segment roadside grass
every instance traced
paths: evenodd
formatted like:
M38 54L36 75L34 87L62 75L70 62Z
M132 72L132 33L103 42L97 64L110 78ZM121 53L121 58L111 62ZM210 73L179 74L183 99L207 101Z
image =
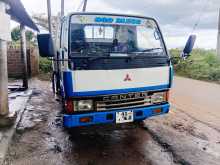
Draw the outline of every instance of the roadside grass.
M192 53L192 54L189 58L185 60L180 60L182 59L178 56L180 55L180 50L178 49L171 49L170 52L172 58L173 56L172 60L174 67L175 73L180 76L186 77L199 80L211 81L213 82L220 83L220 57L218 58L216 54L215 50L213 50L195 49Z
M46 58L44 58L40 57L39 64L39 73L38 77L40 80L49 81L51 80L52 68L52 61Z

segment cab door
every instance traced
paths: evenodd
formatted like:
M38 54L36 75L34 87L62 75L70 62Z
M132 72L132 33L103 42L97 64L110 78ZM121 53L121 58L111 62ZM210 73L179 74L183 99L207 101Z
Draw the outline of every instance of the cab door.
M61 74L61 80L62 78L62 72L67 70L68 68L68 20L69 19L65 18L62 23L61 26L60 44L59 57L60 63L59 61L59 66Z

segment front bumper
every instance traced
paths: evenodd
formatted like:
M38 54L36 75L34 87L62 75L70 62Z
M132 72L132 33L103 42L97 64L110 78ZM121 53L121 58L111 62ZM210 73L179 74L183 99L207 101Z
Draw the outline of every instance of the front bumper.
M162 105L157 105L148 107L136 108L119 110L100 112L92 112L84 114L77 114L69 115L65 114L63 118L63 123L64 127L70 128L73 127L85 126L92 125L112 123L115 123L116 119L116 112L120 112L132 110L134 113L134 121L140 121L145 119L149 117L164 114L169 112L170 105L167 103ZM83 123L85 122L80 122L80 118L84 118L82 117L90 117L92 120L89 122ZM154 113L154 110L158 110L156 109L161 109L161 113Z

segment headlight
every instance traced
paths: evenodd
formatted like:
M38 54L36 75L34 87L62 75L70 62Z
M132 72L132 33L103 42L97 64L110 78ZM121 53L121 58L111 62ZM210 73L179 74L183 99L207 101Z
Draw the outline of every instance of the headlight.
M93 108L93 101L91 100L81 100L79 101L75 101L74 103L74 107L75 111L91 111Z
M153 95L151 97L151 102L154 104L160 103L168 101L168 92L159 92L157 93L153 93Z

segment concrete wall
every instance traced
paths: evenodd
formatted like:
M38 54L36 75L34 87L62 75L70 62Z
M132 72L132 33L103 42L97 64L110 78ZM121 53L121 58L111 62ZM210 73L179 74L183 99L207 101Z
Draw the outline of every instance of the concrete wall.
M21 77L23 73L22 70L21 53L20 49L21 49L19 45L13 45L9 43L8 46L8 74L10 78L19 78ZM28 46L27 50L27 54L28 72L30 77L36 76L39 72L39 56L37 48L32 46Z

